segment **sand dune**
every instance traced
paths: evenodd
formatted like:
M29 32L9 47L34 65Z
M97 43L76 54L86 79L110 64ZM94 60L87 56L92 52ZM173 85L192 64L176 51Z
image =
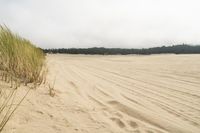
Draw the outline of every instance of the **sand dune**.
M49 71L47 78L48 83L52 84L55 78L55 91L56 95L53 97L48 96L48 85L43 85L36 90L31 90L31 92L12 118L2 133L200 133L200 55L164 55L136 56L132 55L128 56L95 56L73 55L48 55L47 60Z

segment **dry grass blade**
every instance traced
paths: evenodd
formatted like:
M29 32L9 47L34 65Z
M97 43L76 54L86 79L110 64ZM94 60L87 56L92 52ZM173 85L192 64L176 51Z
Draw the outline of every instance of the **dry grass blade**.
M1 132L6 124L7 123L14 112L25 98L30 90L30 88L25 95L21 96L21 100L19 100L17 104L16 101L16 94L21 83L25 84L26 85L29 83L33 83L35 87L43 82L44 75L41 71L45 68L43 68L45 57L44 53L43 52L40 48L35 47L31 42L15 34L5 26L0 26L0 74L1 78L0 85L0 132Z

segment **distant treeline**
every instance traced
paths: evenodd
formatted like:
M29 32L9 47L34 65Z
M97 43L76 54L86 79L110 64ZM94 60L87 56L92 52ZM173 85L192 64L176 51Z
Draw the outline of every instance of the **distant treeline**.
M157 54L169 53L180 54L200 54L200 45L189 45L184 44L180 45L166 46L149 48L135 49L115 48L94 47L92 48L68 48L50 49L44 49L44 52L47 53L56 53L73 54L88 54L95 55L93 54L108 55L119 55L136 54L144 54L142 55Z

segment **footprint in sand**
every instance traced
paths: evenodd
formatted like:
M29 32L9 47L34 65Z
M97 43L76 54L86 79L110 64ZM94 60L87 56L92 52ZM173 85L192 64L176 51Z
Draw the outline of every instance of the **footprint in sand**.
M116 113L115 114L115 115L121 118L123 118L123 115L118 112Z
M138 125L137 123L133 121L130 121L128 122L131 127L135 129L136 127L137 129Z
M116 123L120 128L124 128L125 126L125 125L120 119L116 118L109 118Z
M44 114L42 111L38 110L35 111L40 114Z

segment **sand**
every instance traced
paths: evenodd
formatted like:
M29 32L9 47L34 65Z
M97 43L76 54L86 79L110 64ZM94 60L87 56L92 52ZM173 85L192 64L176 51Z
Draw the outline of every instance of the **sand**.
M32 90L10 120L3 131L3 133L200 133L200 55L158 55L138 56L134 55L122 56L109 56L61 55L47 55L47 64L49 71L46 85L42 85L37 90ZM52 84L55 79L55 97L49 97L48 84Z

